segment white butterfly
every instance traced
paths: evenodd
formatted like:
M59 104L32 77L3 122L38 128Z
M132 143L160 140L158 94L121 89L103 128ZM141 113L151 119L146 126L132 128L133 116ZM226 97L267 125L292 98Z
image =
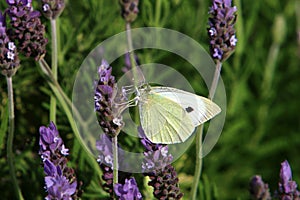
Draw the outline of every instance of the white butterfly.
M139 107L139 112L141 125L148 139L154 143L171 144L183 142L187 140L193 133L196 127L211 119L216 115L222 111L219 106L207 98L188 92L174 88L168 87L152 87L147 85L137 89L137 95L136 100Z

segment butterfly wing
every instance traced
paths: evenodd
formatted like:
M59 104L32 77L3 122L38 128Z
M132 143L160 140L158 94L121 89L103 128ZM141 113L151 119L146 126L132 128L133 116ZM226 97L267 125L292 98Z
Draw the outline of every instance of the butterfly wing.
M185 110L177 103L171 99L165 97L159 93L154 92L150 91L150 92L143 95L148 95L142 99L145 99L139 102L139 109L141 124L148 139L154 143L172 144L176 143L183 142L192 134L195 128L192 120Z
M189 117L191 118L193 123L195 127L209 120L221 112L221 110L219 106L207 98L188 92L174 88L168 87L151 87L151 91L152 91L161 95L175 102L181 106L186 112Z

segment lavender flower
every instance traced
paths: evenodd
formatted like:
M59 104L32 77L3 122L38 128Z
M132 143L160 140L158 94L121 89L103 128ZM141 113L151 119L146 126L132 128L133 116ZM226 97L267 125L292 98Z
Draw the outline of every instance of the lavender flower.
M99 165L103 173L102 178L104 182L102 185L103 189L109 194L112 199L114 195L113 188L113 169L110 167L104 164L100 164L99 162Z
M133 22L136 18L139 11L138 7L139 1L140 0L121 0L119 1L121 6L122 12L121 14L125 21L129 23Z
M281 163L280 177L279 184L279 188L277 192L277 196L282 200L300 200L300 193L297 189L297 185L295 181L292 180L292 172L289 164L287 160L285 160L285 161Z
M98 162L102 164L102 163L108 166L112 167L113 165L113 160L112 145L112 141L110 137L105 134L101 134L100 137L100 138L96 143L96 147L99 152L98 158L97 161Z
M2 74L8 77L10 77L14 75L19 67L19 60L15 44L11 41L6 33L6 19L4 15L3 16L1 10L0 13L0 69Z
M55 199L64 199L68 200L73 198L70 198L75 194L77 185L77 181L76 180L71 182L62 174L62 170L59 166L55 166L52 162L47 159L44 162L44 171L46 175L45 180L46 187L48 194L46 198L50 200Z
M49 19L56 19L62 12L65 6L64 0L41 0L42 4L42 12L46 18L47 17Z
M115 184L114 189L116 196L121 200L142 200L142 196L138 189L137 184L134 178L129 178L131 179L126 179L124 184Z
M44 167L45 177L46 190L48 193L46 199L64 199L76 199L80 196L82 191L80 189L81 183L78 184L76 178L74 171L72 168L67 167L67 163L68 161L66 157L69 153L62 140L56 127L52 121L48 127L44 126L40 127L40 137L39 142L40 148L39 153L42 159Z
M96 143L96 147L99 152L98 158L97 161L98 162L100 167L103 172L102 178L104 182L102 186L103 186L104 190L109 193L112 199L114 195L113 190L114 189L113 184L113 167L112 169L113 163L112 142L112 138L105 134L101 134L99 139ZM120 171L118 173L118 177L119 183L124 183L126 179L130 179L131 173L128 173ZM123 157L121 152L118 152L119 158L119 162L122 162L122 157Z
M17 45L18 51L28 57L33 57L37 60L42 58L46 52L46 45L48 41L44 36L45 30L45 26L41 22L39 18L40 16L40 12L34 11L31 4L31 0L6 0L9 7L6 12L9 16L11 20L11 28L7 30L9 36L12 41L16 41Z
M150 141L145 135L143 129L139 126L139 131L141 138L141 142L145 148L145 153L144 151L145 158L142 164L142 168L145 176L149 176L150 180L148 184L154 188L153 195L158 199L181 199L183 195L180 191L179 187L177 174L173 166L170 164L173 158L172 155L168 154L168 146L160 144L155 144Z
M120 131L123 126L121 115L120 117L121 111L120 112L121 107L117 105L114 101L116 96L116 92L117 88L115 82L115 77L111 75L112 68L104 59L101 65L98 69L99 80L95 87L95 94L94 98L95 108L99 124L102 128L105 134L107 134L112 137L116 136Z
M209 20L208 25L209 23L208 33L210 40L210 49L213 59L221 61L221 62L227 59L234 50L237 42L237 38L236 40L234 25L236 21L236 14L237 8L231 6L231 0L213 0L213 4L210 8L209 14L210 14Z
M269 191L269 189L268 184L265 184L262 179L261 176L257 175L256 175L254 176L253 176L250 182L250 193L253 199L256 200L270 200L271 198Z

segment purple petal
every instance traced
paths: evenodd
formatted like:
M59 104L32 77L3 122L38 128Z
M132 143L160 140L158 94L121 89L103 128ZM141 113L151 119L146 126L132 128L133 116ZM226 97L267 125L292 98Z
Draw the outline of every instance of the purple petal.
M41 136L40 145L43 145L44 141L46 144L50 144L53 143L54 137L51 133L47 127L43 126L41 127L40 127L39 131Z
M115 184L114 187L114 191L116 195L120 197L120 195L121 197L123 193L124 193L122 184Z
M29 19L40 17L41 15L39 11L32 11L31 13L30 11Z
M74 194L76 192L77 182L76 181L67 187L70 187L66 189L64 193L70 195L70 196Z
M232 6L231 5L232 0L224 0L224 4L228 7Z
M49 160L47 158L44 162L44 171L47 176L53 176L57 174L57 170L56 166Z
M44 180L45 180L46 187L47 189L53 186L54 184L53 177L51 176L46 176Z
M280 177L282 181L283 184L287 183L288 181L292 179L292 174L290 166L287 160L285 160L285 161L281 163Z
M158 161L161 154L162 153L158 150L156 151L155 151L153 155L153 159L154 161Z
M107 95L112 94L113 90L113 88L107 85L100 85L98 86L99 90L103 93L101 94Z
M131 179L125 179L125 183L124 185L120 184L116 184L114 187L115 194L119 197L119 199L133 200L138 199L138 200L143 198L142 197L141 194L138 189L137 184L134 178L129 178Z
M0 26L6 27L5 26L5 14L4 16L0 10Z
M13 5L17 2L14 0L6 0L7 4L12 5Z

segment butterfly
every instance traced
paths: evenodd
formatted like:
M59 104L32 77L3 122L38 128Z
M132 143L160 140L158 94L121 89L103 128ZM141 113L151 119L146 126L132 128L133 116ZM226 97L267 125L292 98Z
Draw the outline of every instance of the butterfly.
M219 113L221 112L220 107L209 99L195 94L171 87L165 87L157 86L153 87L148 84L137 89L137 97L136 97L139 110L140 120L141 125L148 139L153 143L172 144L184 142L192 135L196 127L211 119Z

